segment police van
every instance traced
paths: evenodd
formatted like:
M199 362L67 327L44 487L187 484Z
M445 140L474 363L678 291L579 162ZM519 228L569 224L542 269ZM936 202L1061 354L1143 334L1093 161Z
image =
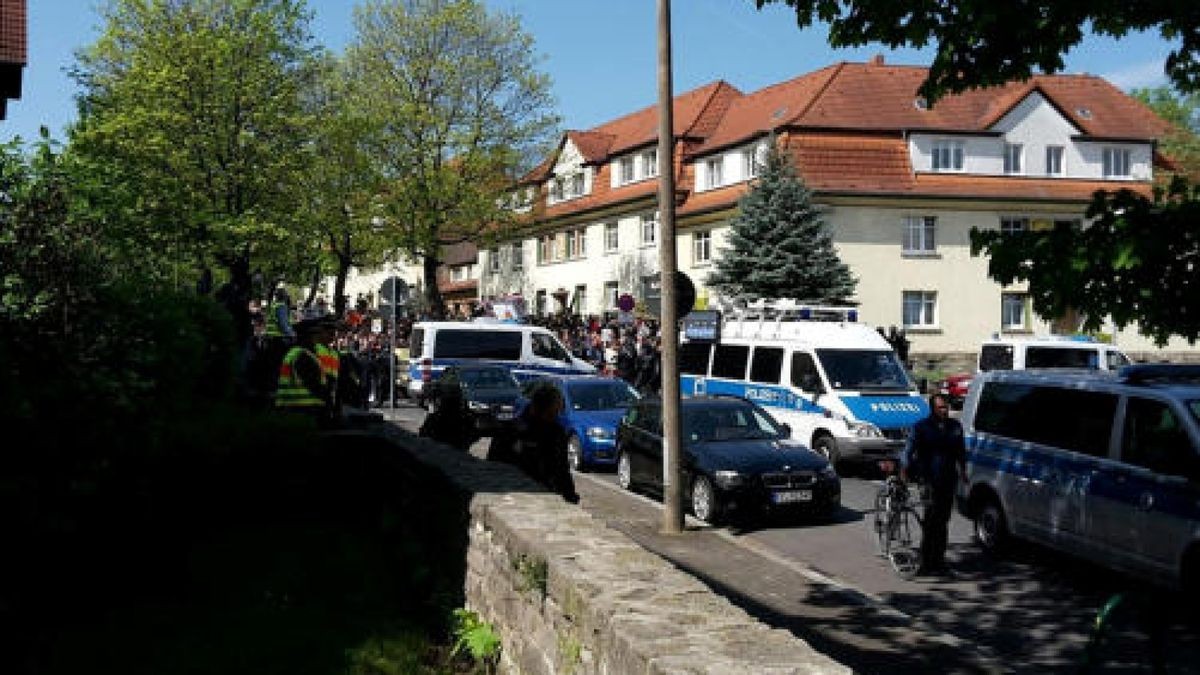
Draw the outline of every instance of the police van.
M895 457L904 447L911 425L928 414L928 407L890 345L876 330L857 322L857 310L850 308L813 307L791 304L764 305L726 312L715 341L683 339L678 352L682 395L731 394L755 401L793 429L793 438L803 441L835 463L845 460L869 460Z
M549 330L540 327L482 319L471 322L423 322L415 324L410 336L408 393L415 398L420 398L425 383L436 380L447 366L465 362L475 363L484 361L507 366L519 380L524 381L542 374L587 374L596 372L593 366L573 356Z
M960 494L959 510L974 522L976 538L985 549L999 549L1009 536L1031 540L1164 585L1195 588L1200 581L1200 366L1132 365L1115 372L1044 370L982 372L968 395L962 418L967 444L969 481Z
M979 373L994 370L1017 370L1047 368L1065 368L1099 370L1114 370L1131 364L1129 358L1116 347L1087 336L1052 336L1037 338L994 338L982 343L977 364Z

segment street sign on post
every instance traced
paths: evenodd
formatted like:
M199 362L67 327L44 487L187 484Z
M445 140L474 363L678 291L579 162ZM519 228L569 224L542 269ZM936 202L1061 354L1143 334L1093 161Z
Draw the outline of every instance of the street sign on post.
M394 409L396 405L396 345L397 323L397 306L402 303L407 304L409 296L409 289L407 284L403 279L396 277L388 277L381 288L381 297L387 298L390 306L391 322L389 359L390 367L390 381L389 385L390 407Z

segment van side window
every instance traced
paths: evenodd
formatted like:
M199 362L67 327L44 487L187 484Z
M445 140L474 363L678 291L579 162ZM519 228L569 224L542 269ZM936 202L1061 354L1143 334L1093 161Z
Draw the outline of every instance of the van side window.
M1107 366L1109 370L1115 370L1131 364L1129 360L1123 353L1115 350L1106 352Z
M1127 405L1121 452L1122 460L1133 465L1143 467L1160 474L1196 477L1193 447L1182 423L1166 403L1151 399L1130 396Z
M987 382L982 392L975 417L975 426L977 430L1010 438L1064 449L1097 457L1107 457L1117 402L1116 394L1018 383Z
M424 336L424 329L413 329L410 335L409 343L410 347L410 358L415 359L419 359L422 355Z
M765 384L779 384L783 361L784 349L777 347L755 347L751 364L750 381Z
M1004 370L1012 370L1014 363L1014 347L1007 345L986 345L981 348L979 363L979 371Z
M1096 349L1087 349L1063 347L1040 347L1030 346L1026 348L1025 367L1030 369L1043 368L1066 368L1095 369L1099 368L1098 354Z
M733 345L723 344L716 346L715 355L712 366L712 377L724 378L741 380L745 378L747 362L750 348L746 345Z
M679 367L681 374L703 376L707 374L711 346L705 343L685 342L678 347L678 355Z
M791 372L791 381L794 386L799 387L802 391L811 392L819 391L821 380L812 355L804 352L794 352L792 357Z
M531 349L534 356L567 362L571 361L569 356L563 347L556 342L551 336L541 333L531 333Z
M435 335L434 358L472 358L516 361L520 359L522 336L519 331L500 331L453 329L438 329Z

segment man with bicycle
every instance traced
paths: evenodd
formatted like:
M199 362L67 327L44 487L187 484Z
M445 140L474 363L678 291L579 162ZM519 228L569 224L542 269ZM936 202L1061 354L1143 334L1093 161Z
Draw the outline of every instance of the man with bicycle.
M949 399L941 394L933 394L929 399L930 415L915 424L902 457L901 479L907 481L912 480L927 487L930 499L922 521L921 564L917 574L944 574L948 572L944 559L948 536L948 524L953 508L958 480L966 481L965 446L962 425L949 417Z

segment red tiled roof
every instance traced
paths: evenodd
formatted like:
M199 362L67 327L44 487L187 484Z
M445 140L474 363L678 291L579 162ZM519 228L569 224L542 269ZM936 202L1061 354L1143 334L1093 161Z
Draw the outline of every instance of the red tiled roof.
M438 286L440 292L444 294L465 292L469 291L473 293L478 290L478 280L474 279L453 282L447 281L439 281Z
M0 0L0 62L23 66L27 64L27 33L26 0Z
M456 244L446 245L442 247L441 254L441 263L448 266L475 263L478 257L478 250L475 243L469 241L465 241Z
M588 163L598 163L605 160L616 137L611 134L589 131L568 131L566 136L576 147Z

